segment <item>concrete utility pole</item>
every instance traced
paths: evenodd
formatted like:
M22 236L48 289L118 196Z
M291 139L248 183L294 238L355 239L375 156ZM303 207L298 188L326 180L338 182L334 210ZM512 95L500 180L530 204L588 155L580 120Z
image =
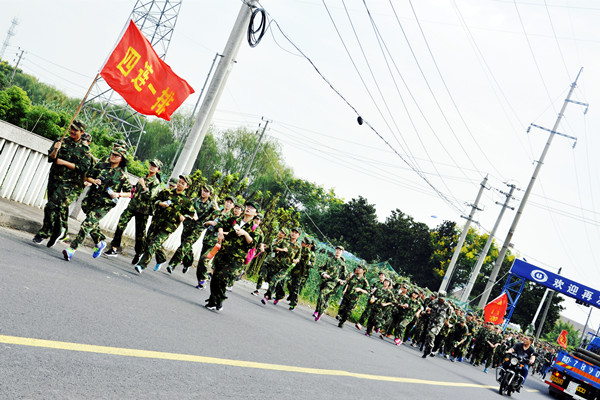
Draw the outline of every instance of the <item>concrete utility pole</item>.
M260 118L265 122L265 124L262 130L257 143L248 166L247 167L243 176L242 177L241 181L243 181L248 175L252 166L257 153L263 137L270 120L264 120L264 117Z
M447 291L449 286L450 280L461 250L467 235L471 222L476 210L481 210L477 207L481 197L486 184L488 179L487 174L481 183L480 188L475 201L472 206L471 211L468 217L466 217L467 221L464 227L451 260L441 284L439 290Z
M18 59L11 75L9 82L9 84L12 84L13 79L17 70L21 60L24 53L24 50L21 50L20 54L18 54Z
M540 158L536 165L533 173L512 223L495 264L479 302L478 307L482 308L487 304L491 291L501 267L511 241L525 206L530 195L542 165L544 161L555 134L567 136L557 132L559 124L564 114L567 104L571 102L570 98L576 86L577 81L581 73L583 68L581 68L575 80L572 84L568 94L564 102L549 136ZM584 105L581 102L576 104Z
M176 164L171 176L177 176L181 174L189 174L191 171L200 151L204 138L209 127L218 102L225 87L226 82L233 66L241 44L246 34L246 30L250 21L253 9L256 8L257 0L247 0L243 2L234 26L207 91L206 95L197 116L194 124Z
M540 324L538 327L535 339L538 340L541 334L543 326L545 322L549 308L552 302L553 297L555 292L551 290L551 292L546 303ZM560 276L561 270L562 272L562 267L560 268L559 269L558 273Z
M467 302L479 273L495 236L498 227L503 217L506 208L515 209L512 207L508 206L508 201L509 203L516 186L511 184L509 193L500 192L506 195L506 199L503 205L499 215L486 243L479 256L475 267L471 275L468 283L462 294L461 299L462 302ZM496 204L500 204L497 201Z

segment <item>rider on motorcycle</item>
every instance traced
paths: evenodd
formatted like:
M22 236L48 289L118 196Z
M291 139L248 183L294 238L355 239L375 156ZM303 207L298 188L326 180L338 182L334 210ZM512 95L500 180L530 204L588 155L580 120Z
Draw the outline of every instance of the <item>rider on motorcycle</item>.
M530 336L524 336L523 342L516 344L506 352L508 354L515 353L517 356L529 361L524 363L523 369L521 370L521 374L523 378L523 385L528 375L528 370L530 365L532 365L535 361L536 356L534 347L532 346L533 340ZM509 367L509 361L505 360L502 366L505 369ZM520 386L515 390L520 391Z

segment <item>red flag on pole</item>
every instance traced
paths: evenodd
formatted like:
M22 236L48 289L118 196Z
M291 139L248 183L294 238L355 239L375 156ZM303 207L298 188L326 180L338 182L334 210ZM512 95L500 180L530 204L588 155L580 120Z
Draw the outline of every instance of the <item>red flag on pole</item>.
M568 332L567 330L563 330L557 339L557 343L562 347L565 349L567 348L567 338Z
M137 27L134 22L130 21L129 25L119 42L109 57L100 74L112 89L118 92L133 109L145 115L154 115L169 121L172 114L194 90L185 80L176 75L166 63L159 58L149 42Z
M485 322L491 322L496 325L502 324L504 321L504 315L507 309L507 302L508 298L506 293L503 293L499 296L493 300L484 307Z

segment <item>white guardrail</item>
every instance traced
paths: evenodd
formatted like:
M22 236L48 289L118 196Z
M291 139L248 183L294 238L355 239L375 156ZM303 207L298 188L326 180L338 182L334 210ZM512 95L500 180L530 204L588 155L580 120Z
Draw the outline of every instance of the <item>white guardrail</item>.
M47 152L53 141L0 120L0 196L14 201L42 209L46 202L46 188L51 164L47 162ZM131 200L127 198L120 198L117 204L100 222L100 227L111 232L115 230L120 216ZM180 244L182 226L181 224L164 244L164 249L174 251ZM131 219L123 235L133 239L135 235L134 221ZM202 243L200 239L193 248L197 260L202 250ZM133 186L139 177L129 174L129 179ZM75 219L82 221L85 217L84 212L79 212Z

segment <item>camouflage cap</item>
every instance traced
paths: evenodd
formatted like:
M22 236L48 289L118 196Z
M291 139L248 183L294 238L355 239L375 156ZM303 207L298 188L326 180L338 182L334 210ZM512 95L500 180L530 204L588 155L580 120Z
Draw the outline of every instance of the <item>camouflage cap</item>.
M343 252L345 250L343 246L339 245L338 245L334 248L337 249L341 249Z
M192 182L191 178L187 175L179 175L179 178L184 180L189 186L190 184L191 186Z
M235 198L233 196L229 195L228 195L225 197L225 201L229 200L234 203L235 203Z
M440 298L444 298L445 300L446 296L446 291L442 290L438 292L437 297Z
M282 227L279 231L284 233L285 235L289 235L290 232L288 228Z
M126 141L122 139L118 139L113 143L113 147L122 147L127 148L128 146L127 142Z
M260 208L257 203L251 201L247 201L245 204L245 206L249 206L254 207L257 212L261 209Z
M150 163L151 164L159 168L160 169L162 169L163 163L159 160L155 158L156 159L151 160Z
M212 194L213 192L214 194L214 188L210 185L206 184L201 187L203 188L201 189L206 190Z
M113 147L111 151L111 154L117 154L124 158L125 157L127 156L127 152L125 148L119 147Z
M85 132L81 135L81 139L79 139L83 141L90 142L90 144L92 140L92 136L89 133Z
M297 227L292 228L292 231L295 231L299 233L302 233L302 231L300 227L296 226Z
M72 128L77 130L80 131L85 131L86 127L86 125L82 122L78 120L74 120L71 125Z

